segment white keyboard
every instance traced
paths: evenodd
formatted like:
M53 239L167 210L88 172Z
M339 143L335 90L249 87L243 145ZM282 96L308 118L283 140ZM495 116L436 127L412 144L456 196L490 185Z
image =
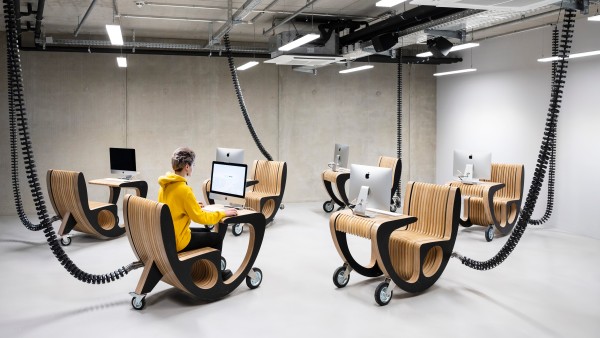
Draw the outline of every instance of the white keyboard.
M222 211L224 210L223 206L219 205L215 205L214 204L210 205L206 205L202 207L203 210L208 211Z
M388 211L382 210L381 209L367 208L366 210L369 212L381 214L383 214L391 216L399 216L403 214Z
M119 182L127 182L127 180L118 178L105 178L105 180Z

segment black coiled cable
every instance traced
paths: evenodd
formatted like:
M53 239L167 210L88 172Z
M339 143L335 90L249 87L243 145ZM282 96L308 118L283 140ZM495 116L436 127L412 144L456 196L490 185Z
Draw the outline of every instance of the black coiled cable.
M402 105L403 85L402 62L402 48L397 49L397 117L397 158L402 162L402 112L403 114ZM399 175L398 182L398 186L395 193L396 203L397 206L400 206L401 196L401 175Z
M239 81L237 76L237 72L235 67L233 58L230 47L229 35L227 33L224 37L227 58L231 75L239 105L243 115L245 121L253 139L256 145L260 151L269 161L273 160L271 156L263 146L256 133L254 129L251 121L248 114Z
M98 275L89 274L79 269L70 259L60 245L52 225L53 218L49 217L35 165L25 106L19 46L18 42L19 34L19 24L18 14L20 9L15 6L15 0L4 0L4 5L7 45L7 60L10 142L12 182L17 211L22 222L29 230L43 230L44 234L52 252L66 270L80 281L95 284L111 282L122 277L132 270L141 267L141 263L137 262L120 268L108 274ZM33 198L40 224L34 225L28 220L24 212L19 188L18 159L16 139L17 129L18 129L22 152L27 178Z
M460 259L463 264L471 268L478 270L488 270L494 268L503 262L512 252L518 243L526 228L535 207L536 202L543 183L545 172L554 148L552 144L556 137L557 122L562 94L562 89L564 86L568 63L568 57L571 47L575 17L575 11L567 8L564 17L559 56L556 67L555 81L551 91L551 97L549 111L547 115L545 130L544 135L540 149L536 166L528 194L516 226L505 244L495 256L486 261L479 261L466 257L454 252L452 256Z
M544 215L539 219L530 219L527 224L540 225L548 221L552 214L553 209L555 180L556 158L556 134L555 132L550 142L551 146L551 153L549 158L548 179L548 187L547 185L548 192L546 208ZM558 56L559 42L559 36L558 27L555 25L552 35L552 56ZM552 69L551 86L554 90L556 78L557 65L557 61L552 61Z

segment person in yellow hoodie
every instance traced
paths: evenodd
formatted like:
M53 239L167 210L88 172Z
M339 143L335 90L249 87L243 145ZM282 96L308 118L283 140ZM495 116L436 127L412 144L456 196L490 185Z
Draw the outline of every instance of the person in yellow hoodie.
M198 202L190 186L188 186L186 178L192 175L195 164L195 154L193 150L185 147L174 150L171 161L173 172L168 173L158 179L159 186L158 201L169 206L173 222L176 242L176 248L178 252L188 251L200 248L209 247L222 251L222 243L227 227L219 227L219 233L212 232L205 228L190 228L191 221L201 224L211 225L216 224L224 217L237 215L237 209L226 209L222 211L206 211L202 209L202 204ZM231 275L231 270L225 270L222 274L225 280Z

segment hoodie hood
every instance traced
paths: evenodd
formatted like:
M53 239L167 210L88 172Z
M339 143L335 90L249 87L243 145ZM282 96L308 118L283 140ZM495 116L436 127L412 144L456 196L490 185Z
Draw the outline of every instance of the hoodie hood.
M183 177L174 173L170 172L168 173L167 173L163 176L159 177L158 182L160 186L164 189L170 184L182 182L187 184L187 180Z

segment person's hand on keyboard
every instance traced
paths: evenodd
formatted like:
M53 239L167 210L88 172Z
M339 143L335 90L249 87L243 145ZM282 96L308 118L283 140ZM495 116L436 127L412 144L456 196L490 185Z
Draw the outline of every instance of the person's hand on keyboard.
M237 216L238 212L236 209L226 209L224 210L227 217L236 216Z

